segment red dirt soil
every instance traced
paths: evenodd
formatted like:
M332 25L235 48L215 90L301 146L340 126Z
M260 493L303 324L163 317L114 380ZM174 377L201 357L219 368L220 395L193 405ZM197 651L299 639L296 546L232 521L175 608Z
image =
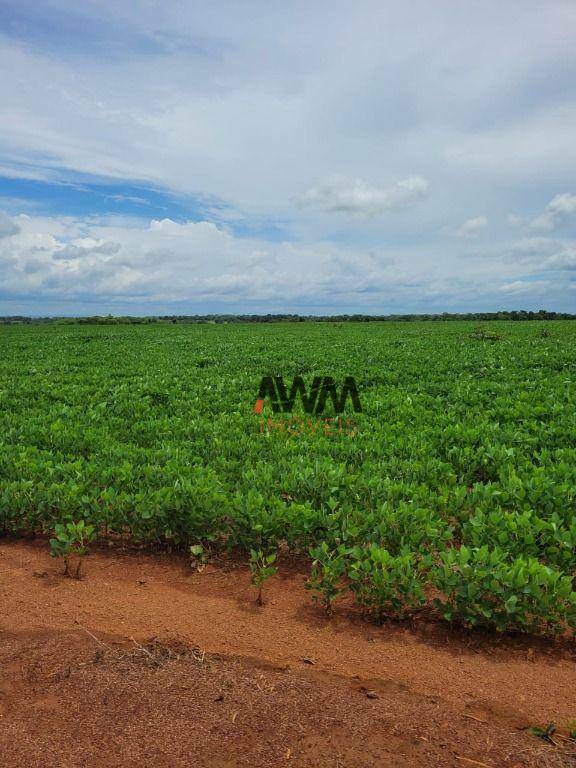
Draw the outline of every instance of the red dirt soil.
M85 557L85 577L78 581L62 577L61 564L49 557L45 542L2 541L0 548L0 763L3 768L125 767L307 767L362 768L370 766L465 767L576 766L576 748L565 738L576 714L576 656L573 640L546 641L465 633L424 617L409 624L374 626L344 608L329 621L304 590L305 570L293 564L284 566L265 588L265 607L257 608L246 568L224 561L198 574L184 558L100 549ZM557 724L556 746L527 733L528 726Z

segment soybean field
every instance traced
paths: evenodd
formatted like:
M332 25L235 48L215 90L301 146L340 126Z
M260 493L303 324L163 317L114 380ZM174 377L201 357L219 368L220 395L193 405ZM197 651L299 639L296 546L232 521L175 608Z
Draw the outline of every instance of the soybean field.
M427 609L446 621L501 630L552 633L576 628L576 322L475 322L448 322L91 325L0 326L0 529L4 535L52 534L57 526L84 521L101 539L114 538L206 554L222 550L282 557L297 555L310 561L309 594L329 613L349 601L378 621ZM256 414L254 406L262 376L282 377L288 385L298 375L310 386L315 376L355 379L362 408L358 413L348 400L343 414L306 414L297 399L292 414L273 413L267 400Z

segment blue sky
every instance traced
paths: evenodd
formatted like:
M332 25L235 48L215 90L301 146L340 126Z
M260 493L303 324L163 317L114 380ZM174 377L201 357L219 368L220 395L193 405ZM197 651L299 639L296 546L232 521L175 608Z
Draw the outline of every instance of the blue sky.
M576 5L571 1L395 2L384 0L294 2L183 2L87 0L81 4L63 0L0 2L0 314L186 313L205 312L428 312L542 308L576 312Z

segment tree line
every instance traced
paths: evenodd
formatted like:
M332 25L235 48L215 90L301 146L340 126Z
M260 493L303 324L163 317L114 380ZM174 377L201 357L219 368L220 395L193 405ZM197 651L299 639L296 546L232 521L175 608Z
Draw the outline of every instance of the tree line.
M51 324L66 325L89 324L101 325L170 323L175 324L203 324L247 323L348 322L366 322L459 321L465 320L476 321L494 321L501 320L516 321L539 320L576 320L576 314L543 310L534 311L516 310L511 311L462 313L420 314L388 314L384 315L360 314L318 315L280 314L222 314L188 315L126 316L101 315L70 317L55 316L57 317L4 316L0 317L0 324Z

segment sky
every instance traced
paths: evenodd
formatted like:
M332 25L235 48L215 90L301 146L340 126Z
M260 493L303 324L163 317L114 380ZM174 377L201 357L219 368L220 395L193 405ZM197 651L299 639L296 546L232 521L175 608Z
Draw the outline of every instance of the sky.
M302 314L467 312L524 309L576 312L576 3L572 0L402 0L235 0L75 0L0 0L0 315L180 314L297 312Z

